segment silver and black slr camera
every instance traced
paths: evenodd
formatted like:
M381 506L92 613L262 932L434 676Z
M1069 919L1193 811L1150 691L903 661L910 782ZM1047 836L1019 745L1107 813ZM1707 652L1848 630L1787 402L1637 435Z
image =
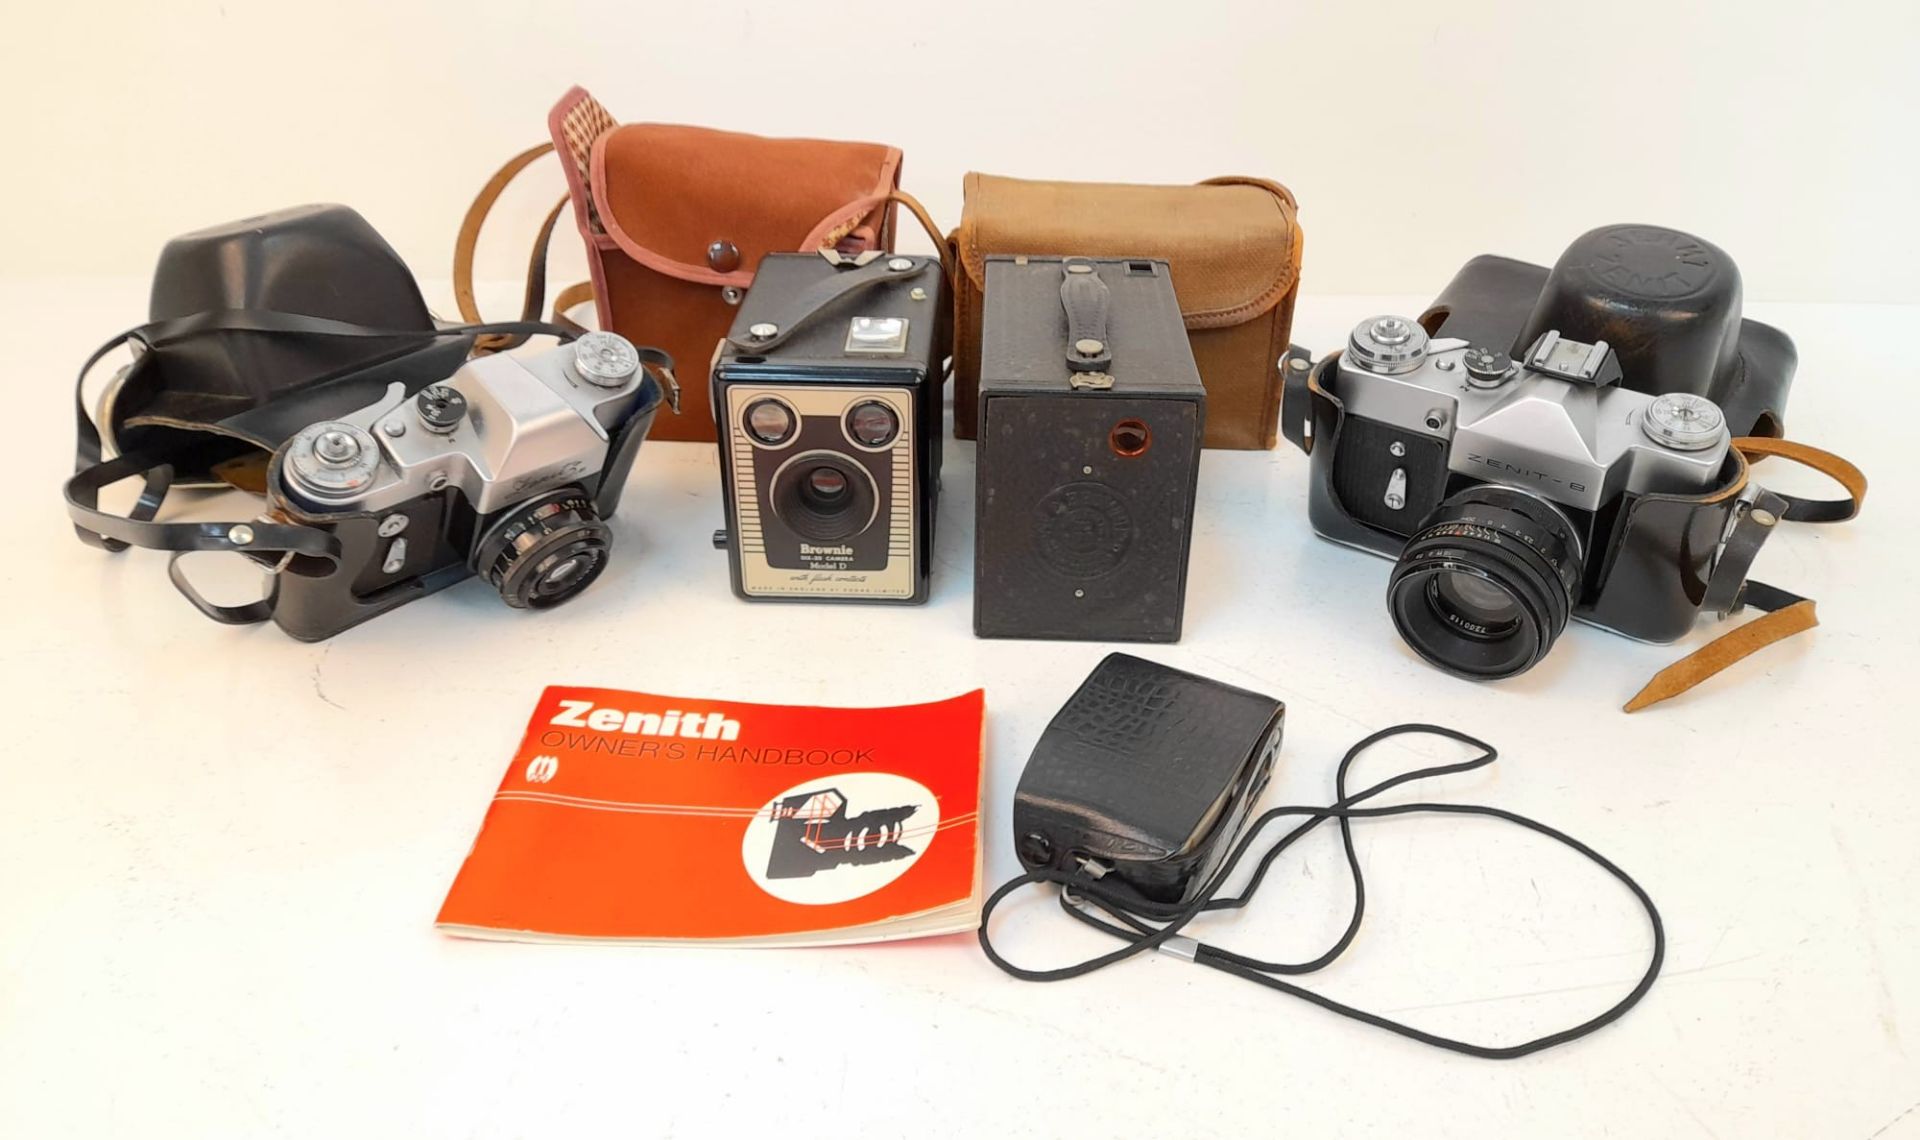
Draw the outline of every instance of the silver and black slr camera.
M575 598L605 570L613 541L608 527L635 456L662 402L672 393L671 361L656 349L641 349L613 333L596 332L534 356L491 355L470 360L450 378L409 398L397 383L382 400L340 420L314 424L297 433L275 456L268 471L266 530L305 528L331 535L327 556L290 552L270 560L276 572L270 615L287 633L302 640L322 640L392 608L477 574L515 608L545 609Z
M1733 435L1777 434L1795 355L1782 333L1739 317L1739 277L1727 255L1697 238L1656 227L1622 225L1584 235L1551 271L1502 258L1476 258L1423 317L1381 316L1360 322L1344 351L1312 366L1289 359L1285 432L1312 455L1311 519L1321 536L1397 560L1387 586L1390 617L1410 647L1441 669L1476 680L1515 676L1541 661L1572 617L1641 640L1666 642L1686 634L1702 611L1725 613L1740 606L1745 572L1773 516L1754 507L1744 460L1731 445Z
M821 254L775 254L764 258L727 338L717 348L712 370L712 403L717 423L727 527L715 533L715 546L728 549L733 590L743 600L921 602L927 599L940 458L941 368L947 336L945 282L938 262L928 257L878 253L849 257L829 251Z

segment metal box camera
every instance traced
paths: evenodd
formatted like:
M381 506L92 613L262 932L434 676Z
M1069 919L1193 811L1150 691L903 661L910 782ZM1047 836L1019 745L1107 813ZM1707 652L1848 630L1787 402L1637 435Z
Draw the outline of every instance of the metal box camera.
M1170 642L1181 635L1198 463L1205 422L1205 397L1164 260L998 257L987 259L980 395L974 621L978 636Z
M926 600L940 453L940 364L946 329L944 284L937 260L879 253L850 258L830 254L773 254L764 259L730 333L717 350L712 375L727 526L715 543L728 549L734 593L748 600L824 600L915 603Z

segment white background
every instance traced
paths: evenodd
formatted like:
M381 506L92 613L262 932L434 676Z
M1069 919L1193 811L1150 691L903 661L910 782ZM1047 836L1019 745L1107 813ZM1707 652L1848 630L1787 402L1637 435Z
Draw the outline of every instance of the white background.
M961 1135L1920 1136L1920 798L1909 719L1920 611L1912 597L1915 387L1910 355L1920 301L1911 235L1914 6L1392 6L1188 5L1177 9L1033 4L932 9L600 5L287 8L37 6L11 16L0 94L16 150L4 201L11 540L0 573L0 1136L697 1135L886 1130ZM883 947L771 952L498 945L443 938L430 924L542 684L564 682L775 701L884 705L986 687L988 879L1013 873L1006 809L1025 756L1047 719L1108 647L970 637L972 447L949 444L932 602L924 608L747 606L727 593L714 454L696 444L647 444L621 511L614 568L577 604L530 617L471 582L316 646L206 623L172 592L156 553L110 557L72 540L57 499L71 444L67 376L97 340L140 319L157 244L184 229L306 199L352 202L401 248L444 308L446 251L467 194L505 153L539 136L547 102L577 79L624 116L890 140L907 148L907 180L951 223L962 170L1176 181L1229 171L1275 175L1300 191L1309 246L1296 339L1324 350L1369 312L1417 309L1470 254L1492 250L1547 261L1579 230L1626 218L1687 226L1727 247L1746 270L1752 315L1786 328L1801 349L1791 434L1850 454L1875 480L1864 517L1841 528L1784 528L1762 556L1763 577L1820 598L1821 629L1751 659L1682 700L1629 718L1616 708L1650 673L1719 630L1662 648L1575 627L1541 668L1499 687L1451 681L1404 650L1380 607L1388 565L1312 538L1298 453L1209 453L1203 462L1185 640L1144 654L1282 697L1290 714L1271 802L1324 802L1344 747L1390 722L1434 720L1488 737L1504 752L1494 769L1400 794L1486 801L1564 826L1637 874L1664 910L1671 940L1666 974L1641 1009L1584 1043L1504 1065L1444 1055L1164 956L1050 987L1005 979L965 936ZM1574 856L1489 823L1420 819L1362 825L1370 920L1349 958L1311 984L1439 1032L1510 1042L1591 1016L1637 977L1649 938L1629 897ZM1313 955L1338 931L1349 898L1330 835L1280 865L1253 913L1206 927L1207 937L1266 957ZM1006 914L1006 949L1024 962L1054 963L1101 946L1037 901ZM1458 754L1418 744L1370 757L1361 779ZM1804 493L1819 485L1768 463L1767 482ZM514 239L489 244L494 276L512 272Z
M1486 251L1549 259L1577 232L1610 221L1652 221L1692 231L1736 253L1754 298L1800 300L1920 300L1912 205L1920 170L1913 125L1920 106L1920 5L1907 0L1671 0L1307 3L1302 0L1112 0L838 0L834 2L337 0L324 4L197 0L10 3L0 73L13 185L0 219L0 273L148 273L160 243L194 228L302 201L339 200L359 208L423 276L444 276L464 205L502 159L546 137L545 112L572 83L588 86L618 117L892 143L905 149L904 181L947 227L959 219L961 175L970 169L1025 177L1180 182L1235 172L1277 178L1299 193L1307 236L1306 288L1322 293L1433 292L1469 257ZM563 189L552 160L506 203L502 229L482 246L482 278L520 273L526 234Z

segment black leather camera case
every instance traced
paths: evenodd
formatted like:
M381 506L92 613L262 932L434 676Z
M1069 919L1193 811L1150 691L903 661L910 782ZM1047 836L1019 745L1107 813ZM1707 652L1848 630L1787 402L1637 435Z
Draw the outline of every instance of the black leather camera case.
M1278 700L1129 655L1108 655L1053 718L1033 750L1016 791L1013 816L1018 856L1027 869L1049 868L1100 879L1108 895L1127 887L1151 904L1177 904L1190 900L1217 868L1267 782L1281 739L1285 706Z

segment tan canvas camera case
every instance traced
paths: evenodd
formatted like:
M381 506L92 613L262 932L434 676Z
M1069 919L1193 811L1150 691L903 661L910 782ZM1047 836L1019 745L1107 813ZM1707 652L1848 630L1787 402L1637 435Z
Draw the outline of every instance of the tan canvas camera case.
M976 437L985 262L990 255L1014 255L1162 259L1169 263L1176 295L1207 396L1206 447L1260 449L1276 445L1281 384L1280 360L1287 350L1298 284L1302 239L1295 198L1284 186L1256 178L1224 177L1189 186L1033 181L972 173L966 177L963 221L948 238L955 259L955 431L962 438Z

